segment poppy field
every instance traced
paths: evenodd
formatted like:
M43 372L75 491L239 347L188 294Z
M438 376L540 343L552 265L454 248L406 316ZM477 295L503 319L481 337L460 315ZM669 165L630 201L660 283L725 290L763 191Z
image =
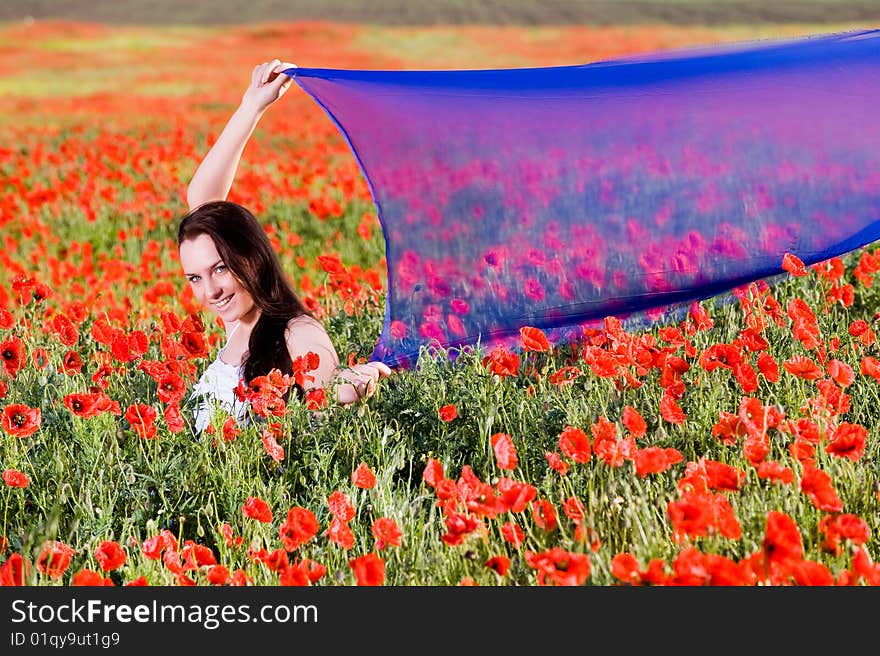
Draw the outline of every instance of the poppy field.
M177 260L176 231L190 177L241 98L255 64L278 57L305 67L398 69L489 68L575 64L673 47L871 27L851 25L388 28L313 22L207 27L140 27L61 22L0 22L0 421L0 585L64 586L371 585L403 586L880 585L880 346L880 257L873 245L812 266L786 256L784 277L736 289L729 298L695 302L682 320L631 332L612 316L568 346L551 348L541 329L523 325L516 345L464 351L452 363L445 353L425 350L414 367L398 370L364 403L341 407L319 392L286 404L281 398L292 380L274 374L249 384L253 421L242 426L219 411L208 434L194 435L188 393L223 341L223 326L195 301ZM230 197L258 215L305 305L324 322L344 362L367 361L382 327L386 288L385 241L368 188L346 143L319 107L295 86L264 116L246 149Z

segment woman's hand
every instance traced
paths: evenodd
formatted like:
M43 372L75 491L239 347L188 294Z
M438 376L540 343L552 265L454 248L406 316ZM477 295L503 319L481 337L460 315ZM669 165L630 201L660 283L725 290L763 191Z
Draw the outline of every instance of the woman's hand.
M386 364L377 361L367 363L357 364L352 367L338 370L335 377L340 383L337 388L337 397L340 404L347 405L372 396L376 389L378 381L389 376L393 372Z
M293 81L291 77L282 73L285 69L296 68L296 64L281 62L278 58L269 62L265 62L254 67L251 82L242 97L242 105L248 106L256 112L261 113L284 94Z

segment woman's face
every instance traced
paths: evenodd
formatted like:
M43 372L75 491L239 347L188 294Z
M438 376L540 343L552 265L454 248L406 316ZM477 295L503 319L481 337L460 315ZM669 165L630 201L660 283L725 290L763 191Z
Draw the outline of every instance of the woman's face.
M197 300L203 305L222 318L225 324L240 320L247 322L257 317L258 311L250 294L226 266L218 252L212 238L206 234L201 234L196 237L184 240L179 247L179 255L184 274L187 278Z

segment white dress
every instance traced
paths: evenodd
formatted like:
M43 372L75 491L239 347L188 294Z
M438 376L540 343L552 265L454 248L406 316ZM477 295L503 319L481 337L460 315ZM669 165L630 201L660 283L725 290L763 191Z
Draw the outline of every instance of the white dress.
M234 390L238 385L242 375L242 366L229 364L222 360L222 355L228 345L230 339L240 324L237 323L227 335L227 341L213 362L207 367L194 387L191 398L195 406L194 413L195 429L197 433L203 431L210 423L218 406L223 408L240 423L244 421L247 411L247 402L240 401L235 395Z

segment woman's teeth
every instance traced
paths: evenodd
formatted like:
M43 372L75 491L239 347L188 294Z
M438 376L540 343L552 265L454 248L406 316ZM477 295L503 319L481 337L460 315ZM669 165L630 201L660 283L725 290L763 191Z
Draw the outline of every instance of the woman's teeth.
M225 307L228 303L231 300L232 296L229 296L216 304L215 307L220 308Z

